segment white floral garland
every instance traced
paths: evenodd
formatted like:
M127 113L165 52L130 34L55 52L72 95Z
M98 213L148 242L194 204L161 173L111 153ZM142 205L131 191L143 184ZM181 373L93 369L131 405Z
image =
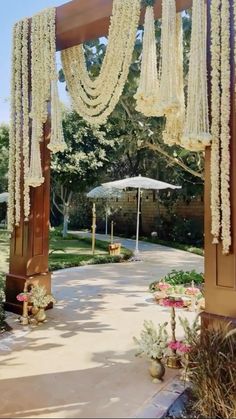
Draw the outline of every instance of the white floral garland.
M221 204L222 218L221 225L222 229L221 233L223 249L223 254L229 254L231 243L231 215L230 192L230 138L231 140L230 131L230 74L230 9L229 0L222 0L221 17L221 87L222 91L221 102L221 177Z
M11 116L10 120L9 141L9 161L8 184L8 190L9 194L8 201L8 230L12 232L15 222L15 150L15 115L16 111L15 98L15 64L16 54L15 56L16 48L16 39L18 34L17 28L18 24L15 24L13 29L12 48L12 53L11 86Z
M85 120L91 124L98 125L104 124L111 113L114 109L121 95L128 76L129 68L132 60L132 56L136 35L140 14L140 0L114 0L112 16L110 25L107 49L99 76L93 80L89 76L86 66L83 49L82 45L62 51L62 58L63 68L69 92L75 109Z
M57 84L56 55L55 22L55 7L44 11L37 15L33 16L32 20L31 29L32 33L31 37L32 67L31 77L32 81L32 108L31 112L32 124L32 144L31 151L30 166L28 175L27 184L34 187L40 186L44 181L41 164L40 149L40 142L43 138L43 126L47 119L48 111L48 101L51 95L52 110L51 131L51 139L48 147L52 152L63 151L65 147L61 122L61 114Z
M216 244L219 242L220 230L220 216L221 218L220 209L220 104L221 100L220 83L220 56L221 52L220 37L221 20L220 13L221 0L212 0L211 5L211 83L211 132L212 136L211 159L211 232L213 236L213 243Z
M21 90L22 76L21 68L22 56L22 21L17 23L16 30L15 55L15 118L15 225L19 226L21 218L21 207L20 203L21 193L21 134L21 130L22 102L22 94Z
M43 126L47 119L48 113L48 102L51 97L52 109L52 124L51 141L48 147L54 152L63 150L65 146L63 135L61 119L61 112L57 87L56 52L55 26L56 14L56 8L50 8L32 17L31 28L31 71L32 102L30 110L29 95L29 40L29 20L25 19L19 22L14 26L13 37L12 66L11 95L11 111L9 157L9 177L8 224L9 232L16 226L20 224L22 215L24 212L24 220L28 221L30 210L30 186L40 186L44 180L42 173L40 150L40 143L43 139ZM29 118L32 118L32 131L31 156L29 156L30 141L29 136ZM22 192L21 183L24 178L23 195L23 203L21 203Z
M165 128L163 132L163 141L170 146L176 144L180 144L181 138L183 131L184 124L185 118L185 109L184 86L183 61L183 39L182 16L180 12L176 16L176 59L176 81L177 85L176 90L179 103L179 108L172 112L169 112L166 116L166 123Z
M232 240L231 235L231 213L230 190L230 142L231 138L230 131L230 114L231 110L230 97L230 80L231 76L230 63L230 5L229 0L212 0L211 9L211 52L212 60L211 65L212 69L211 73L212 93L212 124L211 129L213 138L211 154L211 199L212 227L213 243L218 244L221 232L223 254L227 255L229 253Z
M146 7L144 26L143 43L141 69L139 85L137 92L134 96L136 100L136 110L146 116L156 116L158 104L159 104L159 82L157 68L156 38L155 37L155 24L154 11L153 6Z
M26 181L28 176L29 164L29 83L29 56L28 51L29 29L29 22L27 18L23 20L22 45L22 105L23 119L22 117L23 126L22 130L23 136L23 154L24 176L24 213L25 221L28 221L29 216L30 212L30 191L29 186Z
M206 35L206 27L207 23L206 14L206 7L205 0L193 0L192 17L192 28L190 54L189 72L188 87L188 96L186 116L184 131L181 141L183 147L195 151L204 150L206 146L210 146L211 138L209 128L208 105L207 80L206 55L206 44L207 40Z
M177 49L178 51L176 33L177 35L176 20L176 5L175 0L166 0L162 2L162 18L161 41L161 66L160 89L160 95L159 116L168 115L169 113L178 111L181 105L178 95L179 88L178 85L178 78Z

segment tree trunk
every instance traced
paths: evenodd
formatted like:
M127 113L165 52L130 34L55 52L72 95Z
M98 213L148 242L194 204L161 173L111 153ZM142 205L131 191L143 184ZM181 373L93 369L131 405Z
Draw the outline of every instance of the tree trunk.
M66 203L65 208L63 216L63 229L62 234L63 238L66 238L68 234L69 215L69 207Z

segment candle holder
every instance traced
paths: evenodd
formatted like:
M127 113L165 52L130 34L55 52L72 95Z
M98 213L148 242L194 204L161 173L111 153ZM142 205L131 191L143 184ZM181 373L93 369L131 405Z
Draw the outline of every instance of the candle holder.
M171 326L172 336L172 340L173 344L176 344L177 340L176 339L176 314L175 309L178 308L182 308L183 306L183 300L181 299L176 299L173 297L167 297L169 298L165 298L162 302L163 306L170 307L171 311L171 323L170 321ZM174 369L178 369L182 368L181 361L180 357L177 354L177 350L172 348L171 350L172 354L167 357L167 360L166 365L170 368Z
M20 318L20 323L24 326L29 325L30 321L30 319L28 313L28 305L30 292L29 294L28 289L28 281L25 281L24 289L22 293L18 294L16 298L17 298L18 301L23 302L23 310L22 315Z

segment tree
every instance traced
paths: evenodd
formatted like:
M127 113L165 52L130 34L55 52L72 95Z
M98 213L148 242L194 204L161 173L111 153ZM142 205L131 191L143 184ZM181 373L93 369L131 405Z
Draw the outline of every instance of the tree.
M107 138L110 129L109 125L104 128L99 129L90 127L74 112L66 112L64 116L63 125L64 134L67 147L63 153L59 153L54 156L52 160L52 200L54 205L63 216L63 236L66 236L68 227L70 208L71 203L74 192L83 192L87 190L90 185L99 184L100 177L111 163L112 158L116 143L116 139Z
M8 167L8 157L9 151L8 153L9 141L9 129L8 125L4 124L1 124L0 127L0 192L2 192L6 191L7 187Z
M117 138L116 150L113 154L113 164L108 166L104 167L103 180L114 179L141 174L172 183L184 185L181 191L178 195L190 200L198 194L203 194L204 172L204 153L192 152L184 149L179 146L169 146L163 143L162 134L165 122L165 118L148 118L135 110L136 103L134 97L137 89L140 73L140 67L142 46L141 35L143 29L141 26L136 39L133 57L128 79L121 98L114 111L108 119L108 124L101 129L106 130L109 125L109 129L106 134L107 139L112 138ZM107 41L103 38L102 39L89 42L84 45L87 64L87 66L92 76L98 75L104 55ZM184 46L184 62L185 92L187 85L187 77L190 45L191 23L190 15L186 12L183 18ZM160 40L161 32L160 21L156 21L157 54L160 55ZM62 69L60 75L60 81L65 81ZM177 197L177 194L173 193L173 200ZM163 193L163 200L165 200L165 193Z

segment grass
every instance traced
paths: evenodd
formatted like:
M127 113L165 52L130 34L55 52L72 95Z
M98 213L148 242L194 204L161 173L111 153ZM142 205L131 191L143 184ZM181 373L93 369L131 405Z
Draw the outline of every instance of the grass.
M96 240L96 250L94 255L92 254L91 245L91 239L87 238L76 238L75 236L71 235L64 239L56 232L50 232L49 270L51 271L70 267L96 264L120 262L128 259L132 256L132 252L122 247L120 256L110 256L108 252L108 244L102 241ZM5 276L8 269L9 249L9 236L6 231L0 230L0 278Z
M49 262L49 270L53 271L54 270L62 269L76 266L80 266L96 264L115 263L123 261L128 259L132 256L132 252L125 248L121 248L121 256L110 256L108 252L108 243L96 239L96 250L94 255L92 254L91 245L91 238L77 238L73 235L69 235L66 239L60 237L51 235L50 243Z

